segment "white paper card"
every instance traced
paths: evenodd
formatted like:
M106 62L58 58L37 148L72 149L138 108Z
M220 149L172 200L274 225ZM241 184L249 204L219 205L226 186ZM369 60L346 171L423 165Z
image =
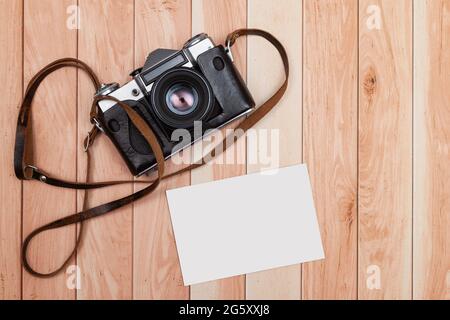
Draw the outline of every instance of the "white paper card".
M243 274L320 259L324 256L306 165L296 165L267 172L254 174L200 184L167 191L167 195L172 222L184 283L188 285Z

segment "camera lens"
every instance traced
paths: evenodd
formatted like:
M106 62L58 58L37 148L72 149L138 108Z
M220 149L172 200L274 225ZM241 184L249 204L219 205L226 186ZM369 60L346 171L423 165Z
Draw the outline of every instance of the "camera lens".
M215 100L210 86L204 76L195 70L187 68L180 67L168 71L156 80L152 88L151 97L151 104L154 112L160 121L173 128L188 128L193 127L195 121L202 121L208 118L208 115L213 112Z
M198 104L198 95L197 91L193 87L188 84L179 83L175 83L172 87L170 87L166 95L166 104L170 110L176 114L185 115L195 110Z

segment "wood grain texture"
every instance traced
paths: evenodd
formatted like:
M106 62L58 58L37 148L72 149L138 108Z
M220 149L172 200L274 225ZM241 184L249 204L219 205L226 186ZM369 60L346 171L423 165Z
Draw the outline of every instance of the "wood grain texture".
M450 299L450 220L450 92L447 88L450 74L450 0L192 0L74 0L0 0L0 95L4 104L0 117L2 142L0 185L0 299L258 299ZM230 165L214 165L168 180L151 196L123 209L87 223L85 239L75 260L81 271L81 290L69 290L65 272L49 280L32 277L20 267L20 241L35 227L81 209L83 193L15 179L12 166L15 123L20 99L30 78L46 64L58 58L77 56L91 65L103 82L128 82L128 72L142 65L147 53L158 47L178 48L193 34L208 32L219 45L231 30L248 25L269 30L286 46L291 62L291 78L287 95L271 114L258 125L258 129L279 129L279 159L271 158L272 162L284 166L304 161L308 164L325 252L325 260L196 285L190 288L183 285L164 192L169 188L219 179L267 168L267 163L251 163L250 139L240 141L237 148L245 163ZM94 90L85 74L69 68L54 73L41 85L33 104L34 164L53 175L70 180L85 180L85 159L81 143L90 127L88 116ZM275 51L260 38L238 39L232 53L258 104L266 98L282 80L281 65ZM52 270L62 262L74 244L76 230L74 226L41 234L30 246L31 265L44 272ZM101 134L93 147L93 180L130 178L129 172L110 140ZM129 185L93 191L90 207L130 193L139 187ZM368 290L368 266L379 266L381 273L380 290ZM81 30L68 28L73 12L69 7L77 4L81 7ZM366 21L376 11L369 5L380 8L381 30L368 30ZM177 167L168 161L168 172Z
M359 184L358 188L359 240L359 283L358 290L360 299L411 299L412 237L412 47L412 2L408 0L393 1L385 0L378 1L364 0L360 2L359 85ZM366 24L374 13L368 6L379 8L381 16L381 29L370 29ZM372 265L380 269L380 288L366 285L366 279L377 275L369 273Z
M132 206L127 206L99 219L90 220L86 224L83 245L77 257L82 276L80 289L77 296L80 299L131 299L132 292ZM106 1L80 0L81 20L81 28L79 32L79 43L78 52L79 58L89 64L99 76L102 82L118 82L122 84L129 81L128 73L133 70L134 62L134 4L132 0L118 1ZM91 180L95 181L112 179L130 179L130 173L113 144L105 135L100 135L96 140L93 146L92 176ZM79 73L78 138L78 178L84 181L85 173L85 159L81 145L90 127L88 117L94 90L86 75ZM132 192L132 185L125 185L116 187L101 189L90 192L90 207L122 197ZM81 210L81 191L78 198L79 208Z
M308 166L325 254L325 260L303 264L302 281L302 296L306 299L356 299L357 260L356 215L357 163L357 43L358 13L356 1L338 0L329 1L319 0L304 1L304 24L303 133L303 157Z
M302 24L302 2L295 0L284 1L268 0L248 0L248 27L266 30L271 33L281 41L287 50L290 61L291 76L289 80L289 88L283 99L270 114L254 127L257 131L258 140L265 135L269 138L270 143L266 150L257 150L248 138L247 145L248 159L253 159L249 155L250 153L267 154L269 161L258 159L258 163L247 163L247 172L255 172L273 167L281 167L302 163L302 73L301 69L302 53ZM260 38L248 37L248 86L258 106L262 103L279 87L284 77L282 64L277 52L268 42ZM246 299L301 299L301 265L295 265L246 275ZM276 133L274 141L270 140L271 132Z
M246 0L220 0L216 1L198 0L192 0L192 34L194 35L202 32L206 32L212 37L216 44L222 43L223 44L227 34L238 28L246 27L247 23L247 5ZM245 276L237 276L230 278L191 286L191 299L241 299L245 298ZM246 170L245 162L234 164L211 164L191 172L191 183L193 184L245 174ZM240 40L233 48L233 53L236 65L244 79L246 78L246 43ZM235 154L245 157L245 139L240 139L234 149Z
M34 151L33 163L44 171L67 180L75 180L76 173L76 72L72 69L64 69L49 76L40 86L34 99L32 112L33 136L32 147ZM66 27L66 10L69 5L73 5L75 1L53 1L49 0L33 1L24 1L24 87L36 72L49 63L58 58L76 56L76 41L77 31ZM76 193L72 190L51 187L35 181L25 181L23 185L23 236L28 235L33 229L58 218L76 212ZM36 237L31 244L29 250L29 261L39 272L51 272L62 263L73 247L75 238L75 227L69 227L46 232ZM64 273L50 279L36 278L23 271L23 299L75 299L75 291L68 289L66 285L66 277Z
M134 220L133 283L133 299L189 299L189 287L184 287L174 239L165 191L190 184L190 174L186 173L163 181L155 192L134 205ZM135 2L135 27L139 32L135 39L135 68L143 65L148 54L155 49L164 48L179 49L191 37L191 2L187 0L176 0L172 1L162 0L143 0ZM169 160L165 165L175 167L174 163Z
M437 0L435 1L414 1L414 146L414 212L413 269L414 299L450 299L450 237L449 233L450 217L450 136L450 93L448 86L450 75L450 0Z
M0 300L21 299L21 268L19 255L21 240L21 205L22 201L21 192L21 182L16 179L12 165L13 161L12 149L14 145L16 121L10 121L17 117L19 103L22 95L22 60L23 56L22 41L22 23L23 5L21 0L0 0L0 42L2 46L0 53L0 93L3 103L2 114L0 118L0 135L2 139L2 148L0 156L0 201Z

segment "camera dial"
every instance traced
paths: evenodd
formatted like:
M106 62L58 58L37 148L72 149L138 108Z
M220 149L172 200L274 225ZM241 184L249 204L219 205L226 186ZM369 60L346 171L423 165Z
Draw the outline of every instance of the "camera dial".
M183 48L187 48L192 46L209 37L208 36L206 33L200 33L190 39L184 44Z
M95 95L95 96L106 95L107 95L116 90L119 88L119 84L115 82L107 84L101 84L101 86L97 91Z

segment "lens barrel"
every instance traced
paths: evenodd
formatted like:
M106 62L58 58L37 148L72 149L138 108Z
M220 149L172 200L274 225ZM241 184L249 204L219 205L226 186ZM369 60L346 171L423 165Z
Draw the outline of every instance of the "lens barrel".
M173 128L188 128L193 127L195 121L202 121L212 112L214 105L214 100L212 90L205 78L199 73L194 70L185 68L176 68L167 72L158 79L153 85L151 95L151 101L153 109L158 118L165 124Z

